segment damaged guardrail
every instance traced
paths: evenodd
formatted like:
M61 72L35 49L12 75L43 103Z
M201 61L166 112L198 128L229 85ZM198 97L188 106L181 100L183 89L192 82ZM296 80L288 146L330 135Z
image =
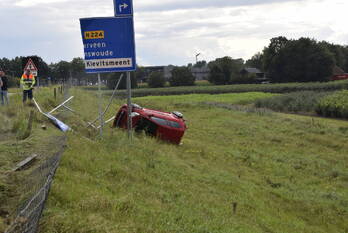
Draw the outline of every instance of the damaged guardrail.
M55 126L61 130L61 131L66 132L72 129L67 125L52 115L51 114L55 111L64 106L64 104L68 102L69 101L75 97L73 96L70 97L70 98L66 100L61 104L59 105L55 108L49 112L47 113L43 112L38 104L34 98L33 101L40 113L47 117Z

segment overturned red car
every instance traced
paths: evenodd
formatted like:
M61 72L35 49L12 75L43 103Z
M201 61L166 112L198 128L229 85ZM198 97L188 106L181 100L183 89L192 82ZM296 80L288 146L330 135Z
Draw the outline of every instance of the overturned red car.
M148 109L142 107L136 104L132 104L132 128L137 132L144 131L148 135L153 136L172 143L179 144L187 128L182 113L178 112L164 112L156 110ZM115 119L113 123L113 127L117 127L127 129L128 110L127 103L121 107L116 115Z

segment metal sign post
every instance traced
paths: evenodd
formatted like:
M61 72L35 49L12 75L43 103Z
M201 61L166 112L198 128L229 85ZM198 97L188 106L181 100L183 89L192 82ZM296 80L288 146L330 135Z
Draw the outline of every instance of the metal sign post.
M132 111L131 94L131 76L130 72L127 72L127 97L128 115L127 127L128 131L128 136L131 140L132 136Z
M103 117L102 102L102 97L101 84L101 80L100 73L96 74L98 75L98 90L99 94L98 92L99 99L98 103L99 107L99 111L100 127L100 135L102 138L103 133L103 129L104 123Z
M114 0L114 9L115 17L132 18L133 21L133 1L131 0ZM131 73L127 71L127 83L126 81L127 89L127 99L128 113L127 122L128 136L131 140L132 136L132 112L131 91Z

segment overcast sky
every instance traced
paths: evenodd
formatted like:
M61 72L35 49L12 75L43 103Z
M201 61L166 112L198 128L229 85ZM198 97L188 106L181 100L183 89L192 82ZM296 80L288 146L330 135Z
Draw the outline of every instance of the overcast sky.
M346 45L348 44L348 22L347 18L348 0L195 0L134 0L137 59L137 63L141 65L183 65L195 61L195 53L201 53L200 59L209 61L224 56L247 59L268 45L271 38L282 35L291 38L308 37ZM113 0L0 0L0 57L12 58L16 56L39 55L48 63L63 60L70 61L73 57L83 57L83 49L80 31L79 18L86 17L113 16Z

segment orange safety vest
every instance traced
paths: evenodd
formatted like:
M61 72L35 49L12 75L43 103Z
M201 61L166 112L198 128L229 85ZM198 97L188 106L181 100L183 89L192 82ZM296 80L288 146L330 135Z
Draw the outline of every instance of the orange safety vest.
M30 80L34 79L34 75L30 74L29 77L25 74L22 75L22 76L24 80L30 79L28 80Z
M31 74L29 76L25 74L23 74L21 78L21 83L22 85L24 90L28 90L32 89L32 88L35 84L35 76Z

